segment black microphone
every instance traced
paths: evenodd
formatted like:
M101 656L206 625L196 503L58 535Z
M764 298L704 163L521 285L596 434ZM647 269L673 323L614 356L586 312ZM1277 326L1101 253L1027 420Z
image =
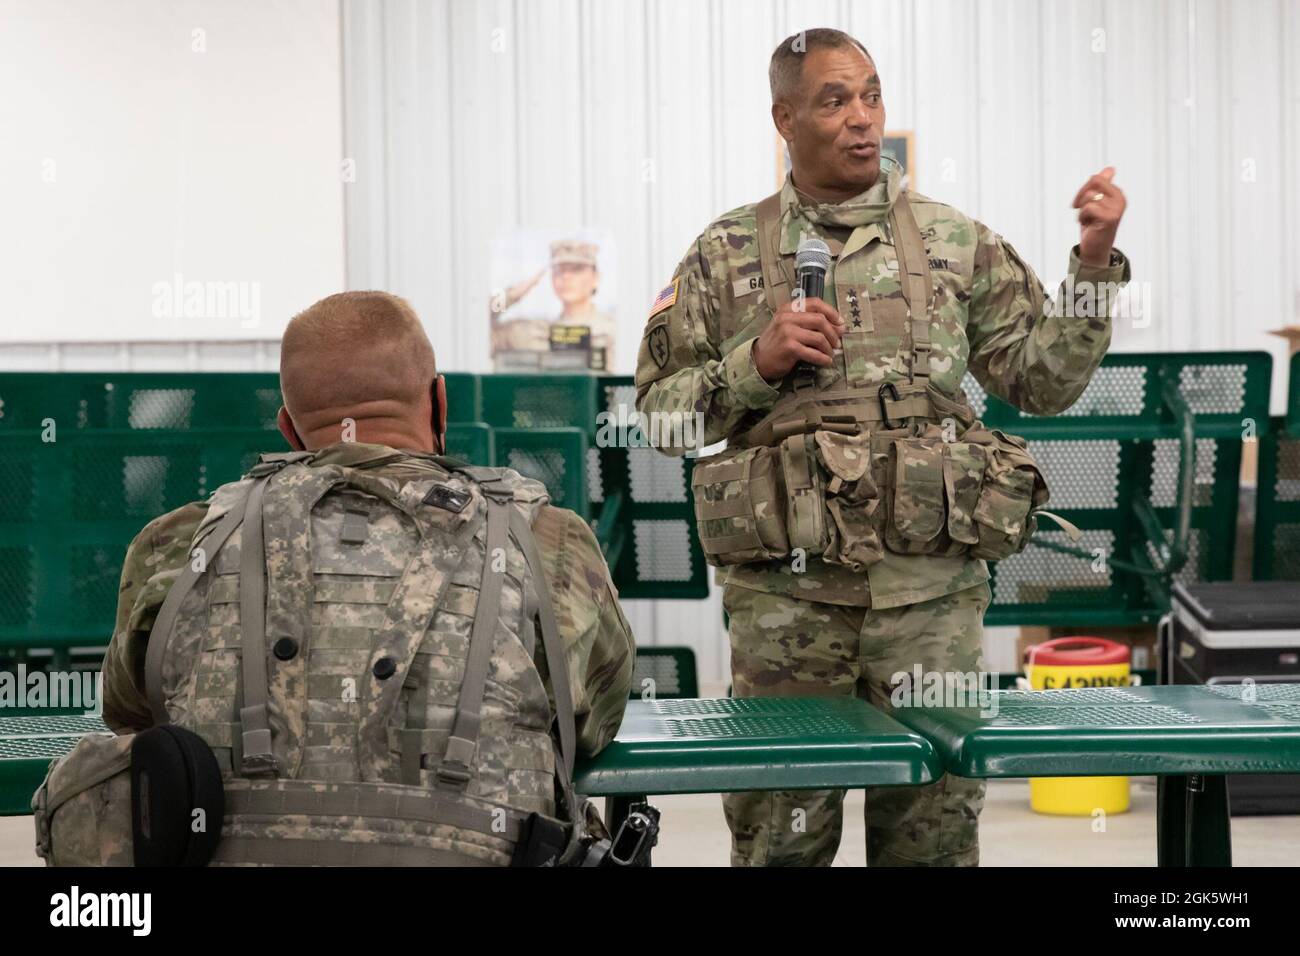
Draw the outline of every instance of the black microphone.
M804 237L797 247L795 262L796 276L802 299L816 298L821 299L824 295L826 274L831 260L831 252L826 243L817 237ZM816 367L807 362L799 361L793 370L797 373L810 375L816 372Z
M831 252L826 243L816 237L805 237L800 242L796 252L795 265L798 284L804 298L822 298L824 294L826 274L831 260Z

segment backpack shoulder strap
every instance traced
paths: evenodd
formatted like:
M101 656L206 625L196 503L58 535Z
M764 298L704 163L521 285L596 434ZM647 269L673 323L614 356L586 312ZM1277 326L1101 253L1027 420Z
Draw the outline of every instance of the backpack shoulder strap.
M208 561L198 563L190 560L184 566L168 592L151 629L145 657L145 688L155 724L161 725L169 722L165 704L162 673L165 653L181 605L208 568ZM215 554L244 521L248 502L255 489L261 492L270 478L282 465L260 473L245 492L244 505L233 507L203 539L205 550L209 555Z
M781 193L777 192L760 201L756 208L756 228L765 296L768 304L773 314L790 301L792 296L793 280L784 267L779 253L780 243L781 210L780 205Z
M494 566L494 556L505 549L509 532L510 492L483 487L487 508L487 525L485 550L478 597L465 667L457 702L455 718L442 760L436 770L439 789L461 791L472 777L470 769L481 728L481 714L493 647L498 628L504 572Z
M523 552L534 583L538 598L537 619L541 631L547 667L555 700L561 756L564 767L565 785L570 787L575 758L576 725L566 655L560 638L549 588L531 525L519 509L512 509L510 515L511 533Z
M156 725L166 724L170 721L166 711L162 674L165 654L181 605L205 572L209 562L204 561L197 567L192 559L181 570L164 600L153 625L146 650L145 669L146 696ZM257 462L244 477L254 479L245 491L242 506L236 503L203 539L206 553L213 556L245 520L250 501L256 493L260 525L260 499L270 478L288 465L307 462L315 457L313 452L261 453Z
M925 248L913 211L905 191L898 194L890 214L891 224L899 266L899 275L905 300L908 306L912 344L912 380L915 385L927 385L930 372L930 310L934 292L933 281Z

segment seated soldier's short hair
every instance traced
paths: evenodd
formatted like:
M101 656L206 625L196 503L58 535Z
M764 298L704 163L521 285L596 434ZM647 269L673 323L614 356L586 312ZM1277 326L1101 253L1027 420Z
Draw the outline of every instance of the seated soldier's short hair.
M285 406L295 421L314 414L378 402L389 402L411 407L417 406L437 374L433 349L422 325L411 306L403 298L383 291L349 291L325 297L291 319L282 337L280 361L281 389Z

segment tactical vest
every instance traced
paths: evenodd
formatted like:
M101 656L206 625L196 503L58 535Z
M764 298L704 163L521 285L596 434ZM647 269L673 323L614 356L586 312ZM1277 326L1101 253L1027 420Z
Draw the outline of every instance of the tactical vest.
M530 525L548 499L543 485L506 470L438 465L427 479L400 482L365 469L309 465L310 453L264 456L244 480L218 489L192 544L193 561L174 582L152 629L145 662L146 686L155 721L192 730L212 749L224 783L224 817L214 865L507 865L534 818L574 820L576 803L571 787L575 734L568 670ZM86 816L73 809L61 835L59 805L102 796L76 787L76 774L57 766L40 794L47 860L85 841L69 830ZM545 677L533 660L539 633L554 698L556 733ZM103 776L104 758L86 754L89 776ZM130 843L127 834L100 833L99 844Z
M778 560L797 552L862 571L884 558L884 550L902 554L968 555L996 561L1024 549L1049 496L1043 475L1021 439L982 426L962 392L949 397L930 383L930 333L935 294L927 253L906 192L899 193L889 215L902 298L876 305L904 309L902 347L909 376L905 382L873 382L860 372L859 357L844 356L845 374L821 386L807 366L798 366L782 380L774 407L754 426L731 439L726 451L697 462L692 477L697 527L707 562L719 566ZM780 256L780 192L757 204L756 229L766 303L773 315L790 301L796 285L792 256ZM859 336L852 345L862 349L866 337ZM872 311L864 296L860 307Z

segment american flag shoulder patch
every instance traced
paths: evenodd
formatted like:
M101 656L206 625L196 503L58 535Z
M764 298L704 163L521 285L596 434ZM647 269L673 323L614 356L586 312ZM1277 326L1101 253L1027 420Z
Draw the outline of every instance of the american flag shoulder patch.
M648 317L651 317L673 306L677 300L681 278L678 276L668 285L658 293L654 300Z

